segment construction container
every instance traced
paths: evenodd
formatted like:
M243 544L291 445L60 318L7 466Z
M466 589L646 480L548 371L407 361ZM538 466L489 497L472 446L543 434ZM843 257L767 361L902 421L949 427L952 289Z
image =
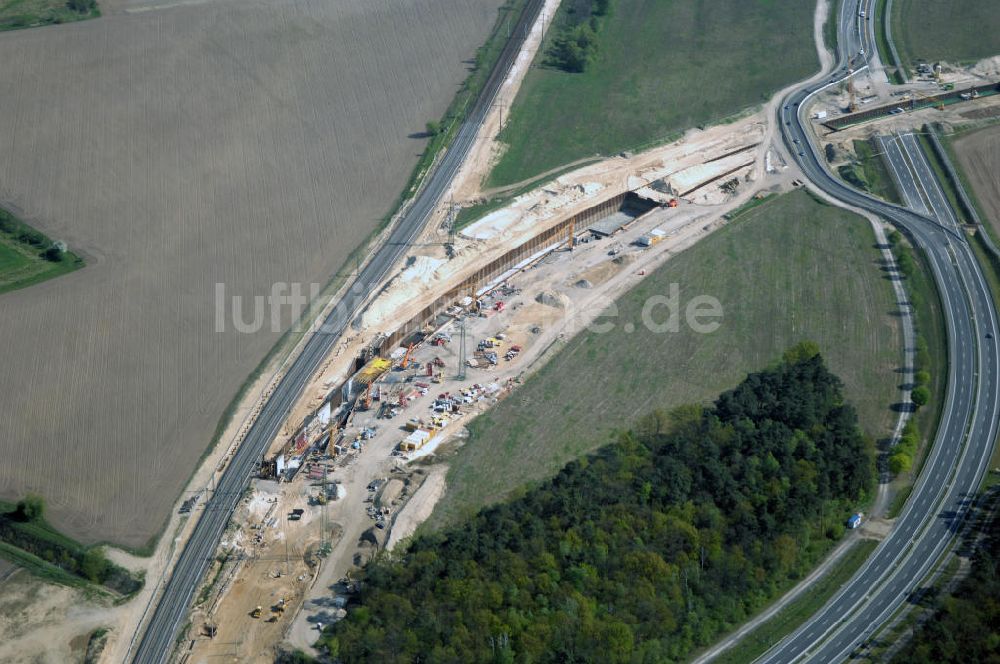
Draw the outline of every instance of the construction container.
M410 433L399 445L400 450L405 451L414 451L419 449L436 434L436 430L432 428L430 429L419 429Z
M639 246L646 247L650 247L660 242L666 237L666 233L660 229L654 229L647 235L640 236L636 241Z

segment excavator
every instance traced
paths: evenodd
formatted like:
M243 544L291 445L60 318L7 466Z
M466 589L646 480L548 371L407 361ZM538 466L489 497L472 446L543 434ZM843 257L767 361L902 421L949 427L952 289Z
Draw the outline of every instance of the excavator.
M412 358L412 352L414 348L414 344L411 343L408 347L403 359L400 365L401 370L405 370L409 365Z

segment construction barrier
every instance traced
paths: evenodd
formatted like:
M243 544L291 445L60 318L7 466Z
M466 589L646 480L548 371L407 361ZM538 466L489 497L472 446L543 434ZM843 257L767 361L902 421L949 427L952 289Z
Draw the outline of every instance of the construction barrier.
M913 111L936 106L940 104L948 104L971 100L972 98L992 95L1000 92L1000 84L986 84L988 85L974 86L966 89L943 92L920 99L914 97L907 100L843 116L823 122L823 126L833 131L839 131L848 127L877 118L892 115L898 109L905 111ZM962 95L968 95L970 99L965 99Z

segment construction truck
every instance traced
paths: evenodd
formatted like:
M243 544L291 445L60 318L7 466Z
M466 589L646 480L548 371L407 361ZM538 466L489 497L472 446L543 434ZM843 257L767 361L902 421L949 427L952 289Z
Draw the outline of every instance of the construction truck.
M251 613L251 617L257 619L261 617L262 613L262 607L258 605L253 609Z

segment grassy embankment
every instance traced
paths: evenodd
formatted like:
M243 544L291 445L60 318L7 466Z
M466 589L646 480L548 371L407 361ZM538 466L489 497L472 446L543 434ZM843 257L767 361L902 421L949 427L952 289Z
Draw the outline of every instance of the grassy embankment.
M452 457L447 490L428 524L435 528L507 495L523 484L550 476L568 461L607 442L615 431L630 427L638 416L651 410L710 399L749 371L778 359L783 349L806 338L816 341L833 370L845 380L847 399L857 406L863 429L874 438L883 437L894 423L901 341L893 291L881 268L869 224L839 209L818 204L805 193L795 193L760 205L667 263L617 302L620 313L611 334L584 333L574 338L510 398L471 424L471 439ZM671 282L680 285L681 309L696 294L718 297L725 312L721 327L712 334L699 334L682 324L679 333L655 334L641 324L641 309L650 296L668 294ZM635 325L634 332L624 333L627 321Z
M891 84L900 84L904 82L901 74L894 65L887 29L889 24L886 18L887 0L877 0L872 20L876 22L875 30L876 44L879 56Z
M900 267L899 275L914 309L913 318L917 341L914 367L930 395L928 402L921 407L908 425L901 445L896 448L891 468L897 476L894 483L895 496L888 515L895 516L903 507L935 434L940 416L947 379L947 343L943 315L930 268L922 254L908 245L897 232L889 236L894 239L893 252ZM884 162L876 153L873 144L868 141L854 141L856 160L839 168L839 174L844 180L861 189L894 203L900 203L900 197Z
M53 245L52 240L19 220L6 210L0 209L0 293L6 292L26 287L73 271L83 266L83 260L71 252L60 252L53 250L46 258L46 253Z
M824 43L827 49L835 53L837 49L839 37L838 32L838 24L837 17L838 17L842 0L830 0L828 7L829 7L828 17L823 27L823 33Z
M100 10L94 0L0 0L0 31L72 22L100 16Z
M508 147L489 178L488 187L515 183L581 157L638 149L662 142L688 128L716 122L762 102L782 86L807 76L818 67L812 30L814 4L786 0L747 3L743 0L707 0L697 3L644 0L611 0L609 13L600 19L593 59L582 73L571 73L545 64L562 25L590 13L591 0L564 1L533 67L526 76L501 137Z
M872 143L867 140L855 140L853 144L856 157L851 163L839 167L838 172L842 179L857 187L892 203L900 203L900 198L884 162L877 154Z
M930 267L922 253L905 243L897 233L893 233L890 239L896 238L893 248L901 277L913 310L913 319L916 336L916 351L914 359L914 369L918 377L924 371L924 381L917 380L929 390L929 399L913 416L907 426L902 443L896 450L906 456L895 457L900 466L892 469L897 472L894 484L895 497L889 511L889 518L898 515L910 493L935 436L944 401L948 373L947 340L943 313Z
M891 17L893 37L903 66L912 67L920 61L931 63L942 60L954 64L969 64L983 58L1000 55L1000 13L994 0L951 0L947 3L936 0L894 0Z
M24 568L41 579L60 584L111 593L120 598L132 597L142 586L143 580L105 558L101 546L86 547L57 531L44 519L44 503L39 497L30 497L16 504L0 502L0 556Z
M591 153L578 157L576 161L561 162L546 155L533 153L531 145L514 137L514 133L524 130L515 128L504 132L505 141L518 143L513 149L523 148L531 159L537 158L553 163L568 163L573 165L562 169L558 167L542 170L532 167L526 168L527 177L512 184L519 165L509 165L510 157L506 157L490 176L490 184L508 188L483 202L460 210L455 222L455 229L459 230L509 203L511 199L539 185L541 181L554 179L563 173L602 157ZM535 83L543 90L535 94L548 95L550 88L558 88L566 98L578 93L573 86L580 85L583 94L603 94L602 88L614 89L615 83L611 67L623 65L620 61L610 64L593 81L581 83L580 78L586 74L565 72L547 64L553 43L558 37L560 30L586 21L596 3L591 0L579 0L572 3L565 3L548 33L546 42L529 76L540 80ZM631 125L641 114L643 122L648 120L645 111L630 107L618 110L622 114L614 130L627 135L606 142L604 151L616 151L624 147L633 149L665 141L683 126L673 116L685 111L677 108L661 121L662 126L656 127L659 138L651 141L640 136ZM704 123L706 118L718 119L752 102L733 103L734 99L745 91L731 90L732 97L712 101L712 107L703 107L701 113L689 114L690 120ZM655 40L643 32L644 42L630 46L640 52L643 64L646 57L673 57L684 46ZM648 76L651 82L644 85L639 103L653 104L659 91L651 88L661 79L666 87L676 81L663 78L668 72L645 70L641 76ZM831 0L830 20L823 25L823 37L829 49L837 48L837 11L841 0ZM553 108L544 108L547 98L529 99L519 96L517 102L532 106L531 113L554 112ZM621 23L613 10L615 4L611 0L608 15L600 17L599 38L607 24ZM557 138L564 150L573 151L575 147L565 142L567 137ZM631 110L636 111L636 118L628 118L627 113ZM581 140L595 140L589 134ZM601 58L599 43L596 58ZM803 62L808 60L807 55L801 55ZM627 68L634 69L635 62ZM719 66L729 66L728 62Z

